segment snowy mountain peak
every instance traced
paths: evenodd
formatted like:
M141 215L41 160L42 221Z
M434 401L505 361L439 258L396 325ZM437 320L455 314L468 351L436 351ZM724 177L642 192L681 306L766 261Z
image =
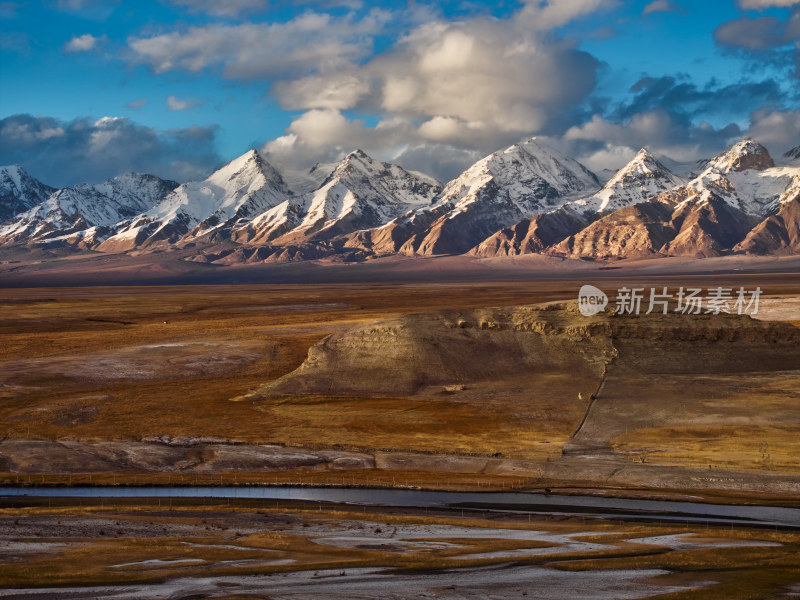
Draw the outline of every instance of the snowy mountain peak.
M5 237L14 240L25 240L25 243L60 241L77 245L95 243L100 235L108 235L111 229L123 221L153 207L177 186L176 182L166 181L154 176L134 173L128 173L95 185L84 183L73 187L56 190L42 202L19 214L0 229L0 238Z
M521 215L526 218L563 204L567 197L589 192L600 187L597 177L578 162L543 144L536 137L484 157L446 185L438 204L452 203L456 212L466 210L473 204L500 207L512 214Z
M6 166L0 166L0 180L4 186L7 185L12 185L18 189L22 187L22 181L25 179L30 177L26 171L21 167L17 165L10 165Z
M45 200L55 189L45 185L29 175L22 167L16 165L0 166L0 221L3 221L29 209Z
M153 175L131 172L119 176L113 177L100 184L93 185L83 184L76 186L76 190L94 190L118 203L131 207L150 208L180 185L176 182L162 179Z
M632 160L611 177L601 190L592 196L570 203L570 207L582 213L598 213L616 210L645 201L652 197L685 183L683 179L673 173L652 154L647 149L643 148L636 154Z
M509 148L506 152L511 154L520 152L527 156L528 165L539 171L539 176L556 186L562 194L576 193L598 186L600 183L597 176L576 160L560 152L535 136L516 146Z
M786 152L783 156L786 159L790 161L796 161L800 160L800 146L797 146Z
M130 220L114 235L104 242L101 248L119 250L132 248L138 245L149 244L175 243L185 236L196 238L209 234L240 219L251 217L278 204L292 194L280 173L255 150L250 150L217 170L203 181L182 184L157 205Z
M484 157L447 184L436 204L419 210L413 216L404 217L402 226L409 231L419 226L426 230L410 232L409 246L404 251L422 254L435 254L465 252L500 229L560 207L570 200L591 193L600 187L597 177L577 161L562 154L537 138L532 138Z
M750 170L762 171L776 166L768 151L763 145L749 138L745 138L709 162L708 167L713 168L722 173L738 172Z
M800 180L800 169L796 166L776 167L766 148L752 139L746 138L707 163L707 168L675 196L684 197L683 204L690 204L698 202L702 199L704 192L708 191L732 207L749 215L763 218L775 212L783 201L796 189Z
M460 195L459 190L465 192L462 197L469 196L468 189L483 186L490 179L500 186L510 186L518 188L514 191L514 196L524 196L531 193L537 196L542 193L551 198L579 193L600 186L597 177L582 165L573 159L548 146L539 139L534 137L489 155L477 162L448 184L443 197L449 199L455 194Z
M548 143L538 136L534 136L516 144L510 146L503 151L506 153L512 153L518 151L520 148L531 154L546 155L555 155L564 158L562 154Z
M263 186L268 180L283 181L279 172L270 164L255 150L251 150L230 162L210 175L205 181L211 184L217 185L227 190L242 189L242 188L253 189Z
M373 160L368 154L361 149L357 148L348 154L345 160L348 158L357 158L362 159Z
M341 160L336 166L329 178L335 178L346 174L353 170L368 173L379 172L384 165L371 157L359 149L350 153Z
M377 227L420 206L429 205L441 190L441 185L431 178L412 173L396 165L375 160L362 151L358 150L349 154L338 163L320 187L310 192L292 197L252 219L250 223L234 231L234 237L248 241L278 241L291 244L325 239L359 230Z
M605 187L610 187L629 177L659 177L671 175L671 171L665 166L652 154L645 147L636 154L634 158L621 169L606 183Z
M436 188L437 192L441 187L440 183L431 177L420 173L407 171L398 165L382 162L371 157L360 149L347 154L333 169L321 188L333 182L344 182L348 185L361 186L365 185L386 192L388 197L392 197L397 189L402 188L416 189L418 196L428 199L432 198L431 192ZM407 197L403 201L409 201L413 204L418 203L419 198Z

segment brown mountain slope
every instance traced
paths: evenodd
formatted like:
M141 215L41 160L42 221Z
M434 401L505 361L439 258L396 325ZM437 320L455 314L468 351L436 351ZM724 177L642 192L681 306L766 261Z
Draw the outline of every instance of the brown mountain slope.
M447 204L417 212L398 218L379 228L357 231L344 237L344 248L364 250L377 256L398 253L409 255L413 255L433 222L453 207Z
M678 206L672 216L671 225L678 232L674 239L666 243L660 253L671 256L688 256L702 258L721 255L732 248L746 236L751 224L750 218L744 213L712 194L708 194L702 201L683 204Z
M800 252L800 194L792 200L784 204L777 214L767 218L750 231L742 242L737 245L735 249L751 254L788 254Z
M669 205L656 201L650 201L621 209L591 224L586 228L562 241L550 250L551 254L577 258L593 258L600 259L642 257L657 255L661 248L675 236L675 230L670 223L672 211Z
M471 250L470 255L481 257L488 257L509 256L544 252L549 247L576 233L588 225L588 221L573 211L563 210L542 214L522 221L511 227L499 231Z

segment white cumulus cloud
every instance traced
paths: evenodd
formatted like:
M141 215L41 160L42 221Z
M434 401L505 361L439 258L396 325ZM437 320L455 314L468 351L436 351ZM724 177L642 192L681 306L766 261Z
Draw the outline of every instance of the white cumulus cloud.
M380 115L380 123L371 133L351 122L338 139L339 144L355 138L373 152L395 152L399 149L444 144L485 153L551 127L566 117L567 111L581 103L594 88L599 61L568 43L545 35L517 19L500 20L479 17L455 22L437 20L415 27L391 49L364 63L283 81L273 88L283 108L308 110L287 129L287 137L267 150L299 157L308 152L310 161L325 158L314 154L314 149L324 146L332 122L343 124L341 110ZM304 126L309 121L319 122L323 117L331 123L312 127Z
M64 46L64 51L67 53L72 53L89 52L97 49L108 40L105 35L97 37L87 33L82 35L71 38Z
M347 67L368 55L372 48L372 36L382 31L391 14L385 11L375 9L358 20L354 16L336 17L321 13L307 12L285 23L271 23L213 24L147 37L132 37L127 41L134 54L134 62L148 65L158 73L181 70L196 72L208 69L218 71L226 78L257 80L270 80L335 70Z

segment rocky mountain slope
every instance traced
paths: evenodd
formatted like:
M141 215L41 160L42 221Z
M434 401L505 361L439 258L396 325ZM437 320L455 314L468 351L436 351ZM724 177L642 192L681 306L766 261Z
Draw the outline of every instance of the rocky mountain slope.
M192 240L212 235L218 229L229 227L238 220L252 217L278 204L291 193L277 170L260 156L257 151L252 150L224 166L202 181L183 184L150 209L136 216L101 244L98 249L104 251L119 251L151 246L157 247L176 243L183 239Z
M403 216L375 231L360 232L348 240L347 247L358 247L377 254L400 252L406 254L428 255L461 253L466 252L501 228L509 227L520 220L558 208L570 200L598 189L600 185L596 176L578 162L548 147L534 138L483 158L446 185L441 195L434 205Z
M707 163L705 170L690 182L665 191L646 201L622 209L604 217L552 247L549 253L571 257L606 259L642 257L659 255L700 257L717 256L737 249L743 251L751 246L737 246L758 223L781 211L800 191L800 169L791 166L777 167L765 147L751 140L743 140ZM760 248L772 247L770 244L755 244Z
M752 254L790 254L800 252L800 193L784 203L776 214L767 218L751 230L742 241L735 246L734 250Z
M277 245L296 244L330 238L360 230L378 227L399 216L419 207L429 205L441 190L441 185L433 178L409 172L396 165L376 161L358 149L344 158L317 190L287 198L279 204L234 228L232 240L242 243L272 243Z
M30 176L22 167L12 165L0 167L0 222L4 221L31 208L47 199L55 190Z
M98 242L114 232L119 223L151 208L177 187L177 182L167 181L151 175L129 173L95 185L83 184L73 187L56 190L42 202L15 216L0 227L0 240L4 245L60 242L83 247L92 247Z
M472 249L469 254L480 257L510 256L523 254L540 253L553 245L585 228L589 222L585 217L569 207L563 207L554 211L538 215L530 219L524 220L509 228L505 228L491 236Z

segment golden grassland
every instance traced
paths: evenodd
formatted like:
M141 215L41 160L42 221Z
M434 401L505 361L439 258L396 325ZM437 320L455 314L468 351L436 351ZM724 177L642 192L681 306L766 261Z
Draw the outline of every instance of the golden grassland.
M584 415L589 393L579 402L574 389L593 390L597 382L574 373L521 375L518 380L483 383L457 395L431 389L412 396L374 397L332 395L290 396L253 400L248 394L300 366L310 347L332 333L370 320L435 309L519 305L574 298L581 283L563 280L481 284L369 284L0 289L0 362L15 369L0 375L0 440L136 440L158 436L207 436L240 442L369 451L419 451L436 454L494 456L545 462L556 458ZM669 393L694 395L689 403L659 396L658 406L684 406L678 425L669 411L654 421L646 405L627 425L609 429L612 448L633 460L665 465L731 468L797 473L797 376L788 376L757 385L740 380L673 385ZM0 483L312 483L342 485L414 485L465 489L521 485L524 479L452 473L385 473L375 469L338 472L299 470L292 473L236 473L197 475L124 470L117 473L37 476L0 473ZM116 376L112 369L91 376L83 369L89 357L122 357L132 347L163 346L154 360L163 370L151 378ZM211 342L221 342L252 356L215 374L206 374L181 355L180 344ZM741 283L761 286L767 294L800 294L800 283L791 278L765 283L756 278ZM627 402L632 397L652 398L652 385L646 381L618 397ZM68 368L53 372L50 357L57 357ZM775 416L755 419L758 413Z
M390 315L457 304L463 299L462 290L427 286L404 290L402 297L390 286L313 288L313 293L306 287L273 290L269 285L260 287L115 289L45 290L0 290L0 360L18 360L60 355L76 356L75 377L34 374L20 377L0 389L2 426L1 437L55 439L66 436L78 439L135 439L147 435L211 435L247 441L272 441L270 416L247 403L229 402L296 368L304 359L309 347L336 329ZM80 379L82 353L107 352L133 345L186 342L221 338L261 344L261 357L243 368L218 376L173 377L154 381L126 380L98 383ZM468 302L481 306L542 300L531 285L529 290L509 287L473 289ZM72 405L97 409L97 416L87 423L54 425L51 406L59 412ZM321 305L320 310L306 310L309 305Z
M614 449L633 460L668 466L731 469L780 473L800 473L800 378L796 371L788 373L752 375L731 375L705 378L663 377L658 379L660 390L669 385L668 378L681 391L670 405L670 410L659 413L652 412L636 422L626 423L630 430L612 439ZM626 400L622 395L616 402L619 407ZM625 385L630 389L638 389L628 381ZM646 383L651 389L655 378Z
M591 390L594 381L586 377L566 374L543 374L509 382L500 381L473 385L461 395L451 395L440 391L407 398L308 395L267 398L257 403L257 410L268 415L273 427L273 437L301 446L341 446L357 450L389 449L446 454L474 454L516 459L539 460L556 459L585 410L585 402L565 402L565 397L574 400L576 381L581 380L584 390Z
M149 436L207 436L258 443L337 445L362 449L383 448L546 457L555 455L584 406L565 412L559 390L567 384L548 377L536 409L525 415L510 409L502 397L476 405L442 394L427 398L302 397L263 402L230 402L296 368L304 359L309 347L332 332L358 323L405 312L456 306L489 306L540 302L569 294L566 290L540 288L534 283L484 286L389 286L269 287L30 290L0 290L0 360L21 360L53 356L75 356L74 377L34 371L15 376L0 389L0 439L37 439L134 440ZM82 358L92 353L110 353L136 345L165 344L219 339L258 345L258 359L221 376L183 376L177 368L173 376L149 380L127 379L96 381L82 377Z

